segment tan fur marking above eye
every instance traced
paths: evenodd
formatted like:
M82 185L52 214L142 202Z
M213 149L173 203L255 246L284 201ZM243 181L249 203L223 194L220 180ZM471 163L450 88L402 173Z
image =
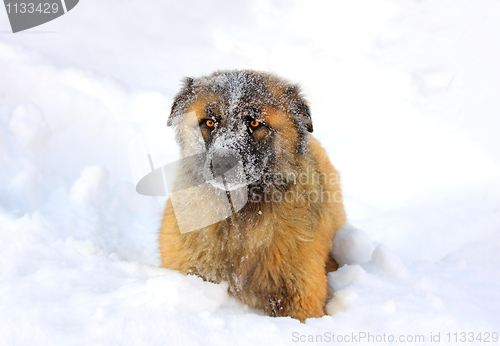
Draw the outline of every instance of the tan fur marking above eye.
M286 113L270 108L266 108L262 114L264 119L266 123L275 129L280 130L290 125L290 121L292 118L292 116Z
M209 95L204 95L200 97L188 108L188 112L195 112L197 117L199 121L200 120L206 117L206 109L209 105L218 105L216 104L220 102L219 96L218 98L217 96L212 94L207 94ZM219 112L218 106L214 106L213 110L216 116Z
M266 123L281 134L281 136L291 140L292 141L297 141L297 132L293 123L292 119L292 115L277 110L271 109L266 109L264 113L264 119Z
M195 112L198 119L199 120L203 118L205 114L205 110L210 101L206 98L204 98L196 101L189 109L189 111Z

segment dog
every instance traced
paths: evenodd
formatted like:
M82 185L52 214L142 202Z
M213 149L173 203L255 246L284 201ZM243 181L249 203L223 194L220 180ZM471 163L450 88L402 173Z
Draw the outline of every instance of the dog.
M329 160L326 152L311 134L313 127L309 107L298 86L271 74L249 70L217 71L201 78L186 78L181 90L175 97L167 125L174 126L183 157L175 171L174 187L166 205L160 230L160 248L162 263L166 268L197 276L214 283L227 282L229 293L251 307L263 310L269 316L289 316L304 322L307 318L324 316L328 293L327 272L338 268L330 251L335 234L347 220L342 200L339 174Z

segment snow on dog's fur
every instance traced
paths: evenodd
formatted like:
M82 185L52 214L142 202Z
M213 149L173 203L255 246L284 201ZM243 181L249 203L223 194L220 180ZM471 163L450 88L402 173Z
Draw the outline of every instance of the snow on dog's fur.
M313 129L309 108L298 87L270 74L253 71L237 71L220 71L208 76L195 79L187 78L182 89L175 98L168 124L176 127L178 143L185 158L180 165L175 182L175 192L184 193L186 203L173 205L171 197L167 203L160 232L160 249L164 266L188 274L193 274L213 282L228 281L230 293L250 306L262 309L271 316L289 316L303 321L307 318L324 316L327 297L327 272L337 267L329 252L335 233L347 221L341 197L339 176L320 144L310 133ZM227 200L231 206L229 216L194 231L183 233L179 227L181 215L214 215L209 211L222 207L221 198ZM236 191L244 195L244 203L235 208ZM203 189L189 189L194 186L203 186Z

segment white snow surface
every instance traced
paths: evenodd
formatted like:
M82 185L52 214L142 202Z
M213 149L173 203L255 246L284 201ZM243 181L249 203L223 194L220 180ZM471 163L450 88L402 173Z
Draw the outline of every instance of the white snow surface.
M336 333L336 344L391 344L388 335L412 345L413 336L422 335L425 344L448 343L448 333L500 333L500 116L500 20L500 2L493 0L398 1L394 0L310 1L180 1L83 0L67 15L25 32L12 35L5 11L0 10L0 345L290 345L328 343L327 336ZM270 318L228 296L226 284L216 285L160 267L157 233L165 199L136 194L128 158L128 143L143 130L164 128L174 94L184 76L202 76L219 69L248 68L272 72L301 85L311 105L315 136L322 142L342 176L344 199L350 222L340 231L332 250L342 267L328 276L332 290L325 317L300 323L293 318ZM362 333L386 339L345 342L344 337ZM167 159L176 152L173 136L165 138ZM483 344L477 338L465 344Z

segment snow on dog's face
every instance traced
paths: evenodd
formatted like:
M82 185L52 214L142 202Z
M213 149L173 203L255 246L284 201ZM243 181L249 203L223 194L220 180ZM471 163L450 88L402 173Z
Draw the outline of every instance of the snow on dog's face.
M271 176L278 173L283 176L287 170L292 169L293 164L306 150L307 133L312 131L312 124L307 104L300 94L298 86L289 83L275 76L255 71L243 70L239 71L220 71L208 76L195 79L187 78L183 87L176 96L167 125L177 126L177 138L184 157L197 157L183 173L195 175L207 182L220 189L231 191L243 186L263 182L265 176Z

